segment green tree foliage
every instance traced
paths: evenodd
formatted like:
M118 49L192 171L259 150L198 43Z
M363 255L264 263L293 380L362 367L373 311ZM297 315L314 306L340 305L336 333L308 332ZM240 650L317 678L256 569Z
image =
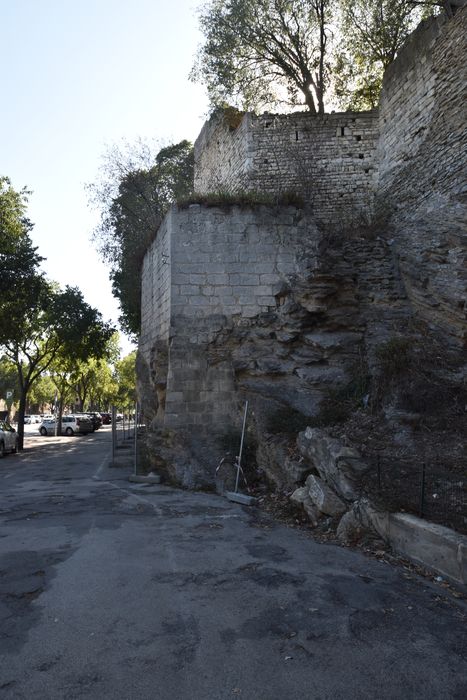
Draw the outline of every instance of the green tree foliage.
M200 25L204 40L199 50L191 74L192 80L205 84L213 107L234 106L242 110L305 106L312 112L323 112L326 98L332 105L337 100L341 109L372 109L378 104L384 70L394 59L402 44L421 19L443 8L451 17L461 0L303 0L208 0L200 9Z
M341 41L334 55L333 78L334 91L340 107L344 109L361 110L375 108L379 102L384 70L390 65L404 42L423 17L433 12L437 3L427 2L415 3L411 0L340 0L340 9L338 17Z
M101 361L97 361L94 373L94 380L91 385L89 390L88 399L90 408L96 410L108 410L115 401L115 398L118 391L118 386L115 378L113 369L108 362Z
M12 391L14 401L19 396L19 387L17 373L15 365L6 357L0 357L0 398L5 399L8 391Z
M115 377L118 388L116 399L116 405L124 407L132 406L136 400L136 351L134 351L115 364Z
M141 142L124 148L114 146L105 155L99 181L88 186L91 202L100 212L100 222L93 233L93 239L104 262L109 265L114 296L119 300L121 311L120 323L130 335L137 336L140 330L140 304L141 290L140 273L143 258L148 246L154 239L165 214L173 202L191 194L193 189L193 171L194 163L192 146L187 140L163 148L157 153L148 145Z
M200 26L205 39L199 50L190 78L206 85L212 106L221 107L229 104L242 109L257 109L285 104L292 107L304 105L312 112L324 112L324 97L328 81L327 50L330 36L331 10L335 0L210 0L200 9Z
M22 304L28 305L39 293L43 285L43 279L38 269L43 258L38 255L29 234L33 226L26 215L28 192L25 188L19 192L15 191L7 177L0 177L0 305L1 309L0 318L0 339L6 340L16 332L14 320L7 311Z
M30 413L39 413L42 409L43 406L47 406L47 411L54 402L56 394L56 387L50 375L51 374L42 374L31 387L28 396L27 408Z
M5 311L14 320L15 333L7 339L0 339L0 348L14 364L17 370L20 393L18 429L22 449L24 429L23 422L28 392L34 383L51 365L60 354L66 357L68 361L83 360L89 357L99 355L114 331L108 324L103 322L100 313L85 302L80 291L75 288L58 289L42 278L42 285L36 299L29 299L29 305L10 305L5 310L0 303L0 324Z

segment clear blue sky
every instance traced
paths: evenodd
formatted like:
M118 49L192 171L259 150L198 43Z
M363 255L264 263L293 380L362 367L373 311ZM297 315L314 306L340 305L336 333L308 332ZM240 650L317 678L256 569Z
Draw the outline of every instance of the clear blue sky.
M78 0L0 0L0 56L2 68L0 122L0 174L9 176L16 190L26 186L33 191L28 214L34 223L33 240L46 260L43 266L49 277L61 283L79 286L88 302L99 309L106 319L118 317L117 303L112 296L107 270L99 260L90 239L96 215L88 209L84 184L95 181L105 146L125 139L132 141L139 137L160 139L165 142L176 142L186 138L194 141L201 128L208 107L203 89L190 83L188 77L196 49L201 39L197 29L196 0ZM123 348L125 353L132 348L125 342Z

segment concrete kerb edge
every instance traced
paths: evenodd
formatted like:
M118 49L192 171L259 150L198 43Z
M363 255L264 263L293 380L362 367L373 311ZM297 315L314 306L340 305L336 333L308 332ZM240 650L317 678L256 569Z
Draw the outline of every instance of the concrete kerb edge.
M257 498L244 494L236 492L224 491L223 494L229 501L238 503L242 505L246 505L251 506L257 504Z
M443 526L431 523L416 516L405 513L399 513L381 512L368 508L365 513L374 530L398 553L444 577L455 584L463 587L467 586L467 537Z
M128 481L135 483L140 483L157 484L161 483L161 476L157 474L152 474L145 475L137 475L133 474L128 477Z

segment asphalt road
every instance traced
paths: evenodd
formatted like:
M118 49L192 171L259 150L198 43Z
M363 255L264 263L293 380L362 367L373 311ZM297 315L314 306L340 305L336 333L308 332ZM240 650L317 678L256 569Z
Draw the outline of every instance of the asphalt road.
M163 486L132 485L126 479L131 467L109 468L110 433L107 428L89 436L56 439L27 436L25 452L0 461L0 698L77 699L225 700L233 697L251 700L418 699L467 699L467 605L444 589L402 569L365 556L358 551L314 542L306 533L280 526L254 509L245 508L210 494L186 492Z

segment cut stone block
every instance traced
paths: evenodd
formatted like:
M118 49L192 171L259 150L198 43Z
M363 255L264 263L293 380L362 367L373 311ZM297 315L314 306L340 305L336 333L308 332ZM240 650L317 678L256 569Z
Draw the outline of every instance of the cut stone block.
M251 496L244 494L233 492L226 491L224 494L229 501L235 502L244 505L256 505L257 499Z

